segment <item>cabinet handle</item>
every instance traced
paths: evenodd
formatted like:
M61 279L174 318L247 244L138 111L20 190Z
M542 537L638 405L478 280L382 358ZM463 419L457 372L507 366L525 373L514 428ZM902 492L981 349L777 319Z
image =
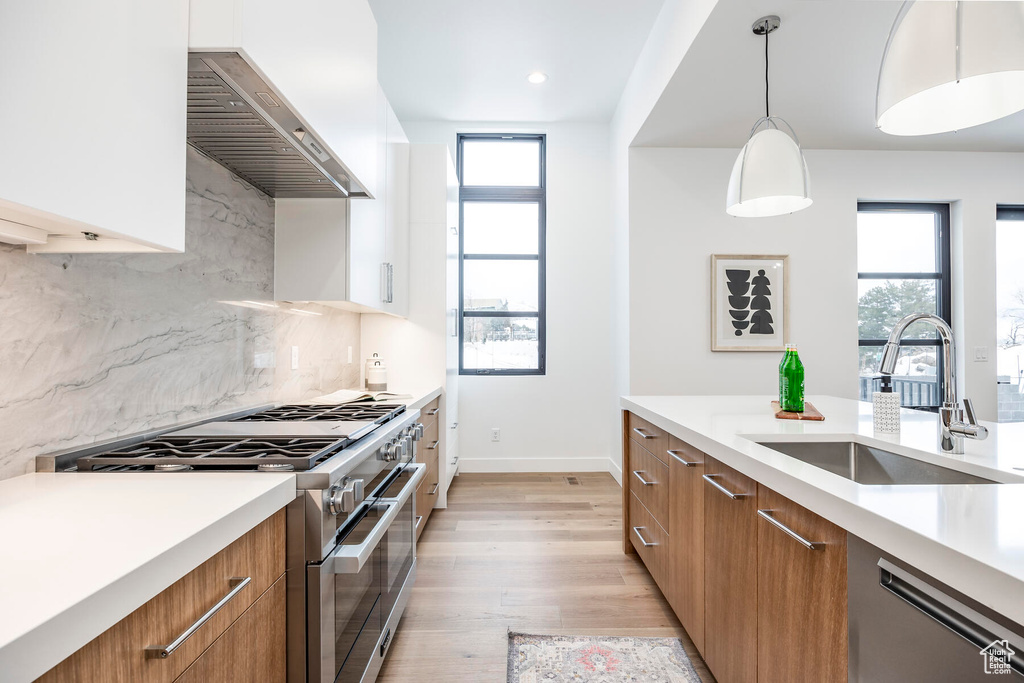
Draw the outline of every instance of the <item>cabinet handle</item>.
M434 450L438 447L439 441L440 440L434 440L431 445L427 447L427 450Z
M456 430L459 423L457 422L453 422L450 428L454 430L455 428Z
M731 499L735 500L748 497L748 494L740 493L734 493L725 488L714 479L722 475L713 474L711 475L706 474L702 475L704 480L723 493Z
M675 450L668 450L667 453L682 464L687 467L694 467L702 463L687 461L678 455L679 451Z
M653 439L657 436L648 433L644 430L640 428L633 428L633 431L640 435L643 439L647 440L648 439Z
M427 416L432 416L436 415L439 411L439 408L434 408L426 412Z
M807 540L787 526L778 521L773 515L774 511L759 509L757 514L774 526L795 540L808 550L821 550L825 548L826 543L816 542L812 542Z
M251 582L251 577L231 577L228 582L232 587L228 593L181 634L171 643L165 646L148 646L145 650L145 658L152 658L165 659L175 652L180 646Z
M387 273L387 262L381 262L380 283L381 299L382 303L387 303L388 296Z
M452 337L458 337L459 324L458 315L458 308L451 308L452 314L453 326L451 334Z
M644 527L632 526L634 532L642 543L644 547L649 547L656 546L659 544L655 542L649 542L644 539L640 531L640 530L646 527Z
M649 481L645 480L643 476L641 475L641 471L635 471L635 470L631 472L644 486L652 486L658 482Z
M414 528L418 528L423 518L422 514L421 516L416 516L415 521Z
M452 460L450 464L454 466L456 465L459 459L459 456L455 456Z
M432 490L426 495L435 495L439 487L439 483L435 483Z

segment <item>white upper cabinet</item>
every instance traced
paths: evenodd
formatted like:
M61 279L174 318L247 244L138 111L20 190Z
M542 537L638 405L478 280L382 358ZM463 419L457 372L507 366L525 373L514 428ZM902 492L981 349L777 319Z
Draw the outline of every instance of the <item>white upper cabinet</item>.
M284 97L370 195L375 197L381 191L378 146L379 112L377 74L377 25L367 0L191 0L188 46L194 52L237 51Z
M378 89L376 101L378 113L375 140L378 159L377 198L335 199L276 199L275 299L291 301L315 301L348 309L367 312L378 311L406 318L409 311L409 180L410 176L408 139L382 91Z
M29 2L4 1L0 17L0 80L3 102L0 119L0 242L28 244L30 251L183 251L185 235L185 151L188 0L141 2L137 0L33 0Z

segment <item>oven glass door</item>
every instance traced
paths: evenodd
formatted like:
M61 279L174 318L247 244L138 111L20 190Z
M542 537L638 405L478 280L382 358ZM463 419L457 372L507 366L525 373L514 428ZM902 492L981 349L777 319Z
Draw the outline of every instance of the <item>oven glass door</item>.
M384 584L382 590L383 609L382 614L385 621L389 618L414 561L415 555L415 490L425 474L425 464L410 464L405 467L383 493L382 501L388 501L400 506L398 513L388 530L382 552L382 569Z
M341 680L359 681L379 639L383 623L382 610L383 551L381 544L375 544L365 555L365 561L352 563L343 573L333 573L334 595L334 641L333 646L335 667L340 664ZM375 505L367 507L363 515L339 544L339 549L354 550L366 544L387 510L388 506Z

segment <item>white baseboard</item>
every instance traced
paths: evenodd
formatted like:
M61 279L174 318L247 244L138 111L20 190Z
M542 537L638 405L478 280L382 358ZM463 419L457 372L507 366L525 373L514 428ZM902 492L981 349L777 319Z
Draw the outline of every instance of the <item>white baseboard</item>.
M496 459L470 458L461 457L459 463L459 473L537 473L560 472L609 472L609 458L500 458Z
M622 471L620 465L610 459L608 461L608 470L609 472L620 486L622 486Z

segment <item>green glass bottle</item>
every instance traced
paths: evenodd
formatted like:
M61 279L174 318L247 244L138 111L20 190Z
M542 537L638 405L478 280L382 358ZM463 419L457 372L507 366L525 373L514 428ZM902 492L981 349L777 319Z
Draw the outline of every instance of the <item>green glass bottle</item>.
M779 364L778 373L779 380L778 401L781 408L784 402L784 386L783 379L784 375L783 371L785 364L789 357L792 345L790 344L786 344L784 354Z
M783 410L789 412L804 412L804 367L799 357L796 344L787 345L787 350L781 371L780 379L781 399L780 404Z

